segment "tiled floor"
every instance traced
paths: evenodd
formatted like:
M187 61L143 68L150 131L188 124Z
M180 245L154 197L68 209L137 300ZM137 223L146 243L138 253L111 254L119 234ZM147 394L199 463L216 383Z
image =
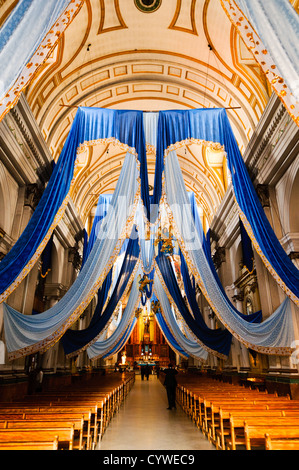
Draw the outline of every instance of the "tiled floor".
M145 380L143 382L138 374L134 386L127 397L120 410L113 418L108 427L98 447L98 450L214 450L215 448L202 434L185 414L180 407L172 410L167 410L168 403L165 389L155 375L150 376L149 381Z

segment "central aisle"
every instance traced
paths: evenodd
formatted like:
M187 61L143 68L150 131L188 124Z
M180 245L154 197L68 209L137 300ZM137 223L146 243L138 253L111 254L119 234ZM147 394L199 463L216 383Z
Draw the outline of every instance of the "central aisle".
M165 389L155 375L151 375L148 380L142 381L140 376L136 375L135 383L123 404L119 412L114 416L97 448L99 450L215 450L215 448L205 437L192 421L188 418L180 407L172 410L167 410L168 403Z

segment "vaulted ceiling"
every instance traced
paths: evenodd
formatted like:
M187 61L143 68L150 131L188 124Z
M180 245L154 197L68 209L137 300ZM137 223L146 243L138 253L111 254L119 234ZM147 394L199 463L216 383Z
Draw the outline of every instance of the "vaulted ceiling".
M54 51L25 92L30 106L54 157L57 160L75 115L77 106L88 106L123 109L154 110L229 107L227 112L241 151L244 151L269 98L269 88L264 74L230 22L222 8L220 0L85 0L84 5L62 37ZM225 159L217 154L206 157L202 149L189 148L180 154L180 158L187 187L194 190L208 224L219 204L226 188ZM100 192L112 192L121 167L121 155L116 153L103 163L105 148L91 150L78 176L78 186L75 190L75 200L84 222L96 202L96 195ZM150 180L154 170L154 155L148 155ZM101 184L92 184L101 171Z

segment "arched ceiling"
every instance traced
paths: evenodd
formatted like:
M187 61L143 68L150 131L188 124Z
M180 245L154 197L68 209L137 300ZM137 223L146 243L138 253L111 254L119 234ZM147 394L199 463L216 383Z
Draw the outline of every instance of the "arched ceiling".
M223 107L230 108L228 115L241 151L245 150L247 144L269 99L269 91L266 78L227 17L218 0L85 0L85 4L61 38L55 50L26 90L27 99L55 160L57 160L75 115L77 106L90 106L147 110L183 109ZM188 147L187 152L180 155L185 180L188 188L193 188L207 220L211 220L225 190L225 165L219 163L219 157L216 153L209 164L202 156L202 149L195 151ZM89 148L90 153L78 176L78 185L75 190L76 203L84 221L96 202L94 194L113 191L121 166L121 158L117 153L101 166L105 154L104 149ZM150 180L154 170L154 156L148 155ZM146 8L158 4L158 9L150 12L141 11L136 3ZM103 186L91 184L98 174ZM81 176L88 172L88 180Z

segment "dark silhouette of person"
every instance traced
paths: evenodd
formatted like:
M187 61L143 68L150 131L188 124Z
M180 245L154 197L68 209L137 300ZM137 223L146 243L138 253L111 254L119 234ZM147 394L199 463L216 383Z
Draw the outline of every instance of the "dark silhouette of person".
M145 370L145 366L142 365L141 368L141 379L144 380Z
M179 373L178 372L172 365L171 362L168 366L168 368L164 370L165 376L164 385L166 388L167 395L168 401L168 409L176 408L176 391L177 381L175 376Z
M147 379L148 380L149 380L150 368L151 367L147 364L146 363L145 370L145 375Z

